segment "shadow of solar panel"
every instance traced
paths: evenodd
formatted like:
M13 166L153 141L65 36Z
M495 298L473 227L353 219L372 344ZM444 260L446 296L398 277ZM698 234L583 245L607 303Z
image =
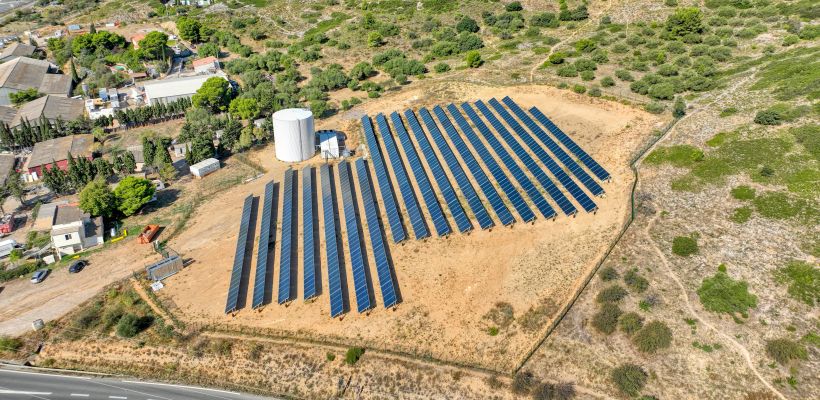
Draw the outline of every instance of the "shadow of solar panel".
M352 178L349 165L346 161L342 161L338 165L342 195L342 199L347 237L352 269L357 306L357 311L361 313L371 308L370 296L365 268L357 215L351 185Z
M293 299L291 291L292 281L292 273L293 260L292 255L294 251L293 230L294 210L294 170L288 169L285 173L282 183L283 187L283 208L282 219L281 242L280 265L278 303L283 304Z
M602 167L578 145L539 110L535 107L529 108L529 112L542 124L563 144L574 154L578 157L581 162L590 169L595 176L600 180L606 180L610 178L610 174Z
M541 193L515 161L494 135L487 135L483 130L479 128L484 134L487 141L518 182L544 217L550 218L555 216L555 212ZM475 105L512 149L515 154L551 194L558 196L568 203L570 203L535 162L524 150L495 116L481 101L477 101Z
M407 109L404 114L413 132L431 171L455 220L459 231L463 233L472 230L472 225L466 215L450 182L422 128L412 111ZM492 221L487 214L479 198L477 203L469 201L475 199L475 192L458 164L456 163L457 172L453 172L457 182L461 186L466 181L467 189L462 188L462 192L468 197L468 204L479 207L480 214L474 210L479 220L480 225L485 228L484 224L488 222L492 227ZM438 132L439 137L442 134Z
M402 224L385 164L369 117L363 116L361 120L369 152L369 155L373 163L383 203L390 227L391 235L394 243L398 243L406 239L406 233Z
M385 117L380 113L376 119L391 165L399 187L399 190L408 213L414 233L416 239L422 239L430 236L428 231L416 200L415 195L404 167L391 132Z
M238 306L240 287L244 268L246 253L246 248L253 201L253 196L250 195L245 198L241 217L236 249L227 298L225 314L238 310Z
M344 311L344 302L342 290L338 248L337 244L336 223L335 224L336 213L331 192L331 172L328 165L324 164L320 168L322 191L322 203L327 263L331 313L331 317L335 317L341 315Z
M457 121L462 130L465 134L490 170L496 180L512 203L514 208L526 223L535 219L535 214L518 191L490 153L487 148L453 104L449 104L447 108L453 116L458 115ZM500 145L490 130L478 116L469 104L463 103L461 107L476 127L485 137L489 137L488 141L491 146ZM502 157L501 161L506 164L512 162L513 169L508 168L516 180L521 176L516 174L516 172L521 172L510 156L505 153L506 159Z
M479 156L514 207L516 211L525 223L535 219L535 215L486 147L475 133L466 120L453 104L448 104L448 110ZM505 225L514 222L512 216L481 169L464 142L455 130L451 131L447 130L448 134L470 170L478 181L480 186L490 201L496 213ZM433 109L441 123L449 120L441 108L437 106ZM505 218L510 221L505 223Z
M401 118L397 112L393 112L390 116L392 124L401 144L419 188L426 206L433 222L434 227L438 236L449 234L451 230L438 202L437 198L419 158L414 146L405 128Z
M549 134L545 131L521 108L509 97L505 97L502 101L525 124L549 149L579 180L594 195L599 196L605 193L603 188L573 159L554 141L551 138Z
M316 267L314 229L313 185L313 167L305 167L302 171L302 204L303 216L302 220L303 230L303 284L304 288L303 295L304 300L317 296Z
M260 234L257 253L257 262L254 285L252 308L256 309L264 305L266 296L269 254L269 247L272 240L271 229L271 218L273 203L274 181L269 181L265 187Z
M518 135L537 157L568 191L573 198L588 212L598 208L595 204L589 197L552 158L509 112L504 108L502 104L493 98L489 101L491 105L496 111ZM576 212L575 206L558 203L562 210L567 216ZM561 197L568 204L569 202L562 193ZM554 191L560 192L559 188L555 188Z
M398 301L392 277L391 268L386 251L375 203L369 180L369 174L368 169L363 159L359 158L355 162L363 206L365 213L371 245L371 250L374 256L383 304L387 308L396 305Z

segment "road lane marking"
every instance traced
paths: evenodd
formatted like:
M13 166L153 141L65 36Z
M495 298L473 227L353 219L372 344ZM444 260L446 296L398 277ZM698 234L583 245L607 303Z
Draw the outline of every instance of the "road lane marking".
M85 394L71 393L70 396L73 397L89 397L89 394Z
M127 397L121 396L108 396L108 398L113 399L127 399Z
M27 391L5 390L0 390L0 394L20 395L39 396L49 396L53 393L49 392L39 392Z
M12 370L8 369L0 369L0 374L4 373L8 373L25 374L32 375L45 376L54 379L66 378L87 380L93 379L89 377L84 377L67 375L49 374L32 372Z
M170 384L151 382L135 381L123 380L122 383L142 384L147 385L166 386L194 390L210 391L228 394L235 395L240 395L239 393L223 390L209 388L199 387L180 385Z

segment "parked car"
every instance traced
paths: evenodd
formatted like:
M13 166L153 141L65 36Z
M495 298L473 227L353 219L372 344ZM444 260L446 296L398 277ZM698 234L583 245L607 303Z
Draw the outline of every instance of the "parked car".
M69 267L68 272L71 273L77 273L83 270L88 264L89 263L85 260L75 260Z
M30 281L35 284L40 283L45 280L45 279L49 273L49 270L44 268L44 269L37 270L32 276Z

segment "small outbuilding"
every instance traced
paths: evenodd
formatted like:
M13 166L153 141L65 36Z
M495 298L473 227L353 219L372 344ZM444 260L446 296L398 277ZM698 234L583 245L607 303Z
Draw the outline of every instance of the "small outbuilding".
M220 163L218 159L213 158L209 158L190 166L190 171L192 175L198 178L202 178L220 169Z

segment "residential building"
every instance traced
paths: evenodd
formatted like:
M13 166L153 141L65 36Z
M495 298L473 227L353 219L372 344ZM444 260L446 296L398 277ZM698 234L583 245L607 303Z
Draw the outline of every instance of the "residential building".
M5 63L3 62L9 61L17 57L28 57L32 56L36 49L36 47L31 45L25 44L18 42L14 42L0 51L0 63Z
M75 135L58 138L36 143L25 167L31 181L38 180L42 177L43 168L50 168L54 162L59 169L67 170L68 166L68 154L75 158L84 157L92 161L93 155L92 146L94 142L92 134L84 134L82 135Z
M9 94L34 88L43 94L65 97L69 96L72 86L72 81L70 76L58 73L57 67L46 61L23 57L17 57L7 62L0 64L0 105L12 105Z
M203 73L215 73L220 70L220 63L216 57L211 56L205 58L199 59L192 62L193 67L196 73L202 74Z
M209 74L167 79L146 81L139 84L144 87L145 99L146 104L170 103L181 98L191 98L204 83L206 81L211 78L216 77L227 80L225 75L221 73Z
M82 99L67 98L50 95L47 95L24 104L19 109L9 125L10 128L14 128L27 121L32 125L38 125L44 116L49 122L53 123L57 120L68 121L77 119L83 116L85 105Z
M130 42L132 43L134 49L139 49L139 42L145 38L147 34L145 33L141 33L135 35L130 38Z
M71 255L102 244L104 231L102 217L91 218L90 214L84 213L75 205L62 205L54 208L54 213L51 231L51 236L57 257L61 258L66 255Z

